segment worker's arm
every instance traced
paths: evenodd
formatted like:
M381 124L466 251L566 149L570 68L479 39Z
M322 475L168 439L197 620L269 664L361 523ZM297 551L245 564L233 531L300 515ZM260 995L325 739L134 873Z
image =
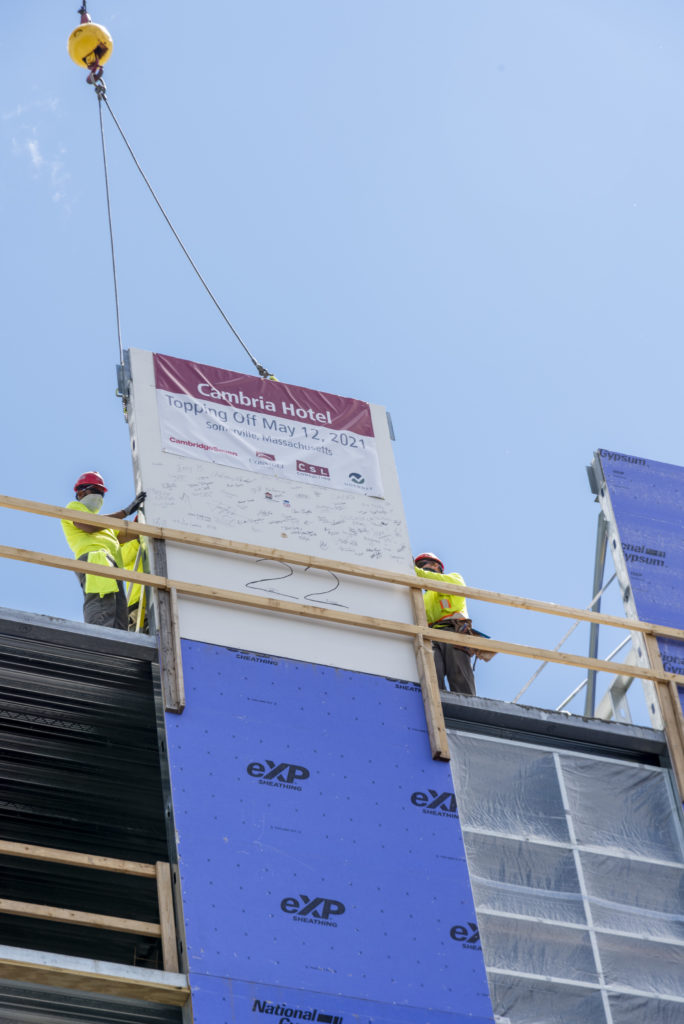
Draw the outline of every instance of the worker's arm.
M425 590L423 594L428 623L432 625L446 618L459 617L468 618L467 604L464 597L453 595L448 595L437 591ZM415 567L416 574L420 577L433 580L439 583L449 583L462 586L466 583L460 573L439 573Z
M128 516L139 510L144 502L146 496L146 492L142 490L128 506L116 512L107 514L110 518L124 519ZM94 525L79 523L74 523L74 526L86 533L95 533L100 531L102 527ZM131 535L127 534L123 528L119 533L120 538L128 539ZM99 513L93 513L94 516Z
M465 582L462 576L458 573L442 574L426 570L416 566L415 569L416 574L421 577L433 579L437 581L450 583L461 586L465 586Z

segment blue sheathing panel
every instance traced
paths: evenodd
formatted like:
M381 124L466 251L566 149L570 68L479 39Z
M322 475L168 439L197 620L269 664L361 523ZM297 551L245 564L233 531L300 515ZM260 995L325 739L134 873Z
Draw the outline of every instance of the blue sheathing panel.
M684 468L600 449L598 453L611 502L627 568L636 609L640 619L667 626L684 628ZM658 643L665 670L684 674L684 643L659 638ZM679 698L684 708L684 690L679 687Z
M460 826L448 764L431 760L420 691L414 684L183 640L182 655L188 701L184 715L167 717L170 769L179 852L186 935L196 1024L287 1019L344 1022L472 1024L493 1020Z
M353 998L250 983L197 974L191 975L194 1024L277 1024L284 1022L307 1020L325 1024L351 1024L356 1021L365 1024L478 1024L492 1021L492 1016L483 1018L461 1013L446 1012L423 1007L391 1005Z

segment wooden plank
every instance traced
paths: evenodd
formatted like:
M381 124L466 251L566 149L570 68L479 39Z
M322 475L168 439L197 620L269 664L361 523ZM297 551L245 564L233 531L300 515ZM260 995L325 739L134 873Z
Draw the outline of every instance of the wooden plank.
M430 646L420 634L414 638L414 646L432 756L436 760L450 760L450 754L433 654ZM427 628L424 601L420 592L412 590L411 595L416 625Z
M628 675L634 678L668 681L672 679L684 685L684 677L651 668L576 655L557 650L553 651L475 636L463 635L444 630L427 630L424 636L429 639L436 639L443 643L459 646L529 658L533 660L554 662L560 664L606 672L611 675Z
M36 984L121 998L125 998L172 1006L183 1006L189 1000L190 990L186 981L164 983L82 970L57 967L51 964L32 963L4 958L0 960L0 978L28 984Z
M85 570L83 561L41 552L5 546L0 546L0 557L5 557L11 560L24 561L31 564L36 564L73 571L82 574ZM163 577L142 573L133 573L132 571L109 566L92 565L88 564L87 572L92 575L106 576L115 579L120 579L158 588L168 588L168 581Z
M134 862L113 858L38 846L29 844L0 840L0 855L6 855L77 867L82 867L142 877L155 878L156 874L155 865L141 862Z
M682 717L682 710L677 690L677 685L669 681L660 680L656 685L663 705L667 702L668 710L668 716L666 728L671 755L682 801L684 802L684 721Z
M171 876L170 865L166 862L159 861L156 865L157 888L162 946L162 951L164 970L175 973L179 970Z
M23 511L34 514L92 525L94 517L103 523L103 528L113 528L119 530L125 527L132 535L142 535L161 538L163 534L162 528L147 524L129 522L109 516L101 515L94 513L86 514L60 506L28 500L18 499L5 495L0 495L0 506L17 511Z
M504 642L482 637L459 634L444 630L426 629L415 625L330 609L325 609L282 600L215 588L173 580L168 580L169 584L183 594L251 607L260 607L270 611L323 621L327 621L411 637L422 635L424 639L480 650L505 653L518 656L604 671L614 675L628 670L632 676L651 679L672 678L684 684L684 676L659 672L653 669L580 656L561 651L554 651Z
M262 609L269 611L322 621L326 621L406 636L412 638L421 635L426 639L482 650L603 671L613 675L628 674L633 677L684 683L684 677L673 673L663 673L655 669L607 661L480 637L459 635L450 631L424 630L416 625L387 620L271 598L180 581L149 574L136 574L136 580L164 590L175 588L180 594ZM0 546L0 557L7 557L74 571L83 572L83 563L77 560L38 552ZM129 571L107 566L92 566L88 571L95 575L118 579L127 579L133 576ZM631 629L635 623L630 620L617 620L625 629ZM661 627L640 623L640 627L649 628L656 633L661 633Z
M178 713L182 713L186 704L182 658L181 641L178 607L177 589L172 586L169 590L170 616L171 639L175 669L175 690L174 694L175 704L174 710Z
M181 713L185 705L182 677L182 664L180 656L180 643L177 625L177 601L175 611L172 608L170 592L157 587L156 604L159 619L158 626L158 633L160 652L160 674L164 707L166 711L173 713ZM167 565L165 541L153 540L152 545L155 569L164 579L167 574Z
M427 589L525 610L536 611L580 621L592 622L684 641L684 630L619 617L593 611L466 586L438 582L413 575L287 551L239 542L143 523L125 522L126 530L132 535L140 535L252 557L288 561L299 566L320 568L365 579L394 584L418 590ZM0 495L0 506L26 512L91 524L95 514L80 513L57 506ZM97 519L103 526L121 530L124 521L98 514ZM159 586L150 581L154 578L138 573L135 578L127 576L114 577ZM18 557L7 553L21 549L0 548L0 557Z
M683 736L684 736L684 712L680 698L680 690L678 684L671 680L669 682L672 703L675 710L675 716L676 718ZM684 686L684 682L680 685Z
M78 911L46 905L35 904L0 898L0 913L4 914L85 926L126 933L155 937L161 937L161 928L158 924Z
M674 702L671 681L666 680L659 648L657 640L655 636L644 635L645 646L651 667L659 669L662 677L656 680L655 691L662 717L671 760L677 786L679 791L680 801L684 800L684 729L682 725L681 707L678 698Z

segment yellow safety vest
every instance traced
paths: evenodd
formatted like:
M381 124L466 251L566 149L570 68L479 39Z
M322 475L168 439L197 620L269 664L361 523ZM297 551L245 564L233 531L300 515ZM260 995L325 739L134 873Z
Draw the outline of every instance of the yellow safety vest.
M469 618L467 608L466 599L461 596L442 594L435 591L424 591L423 595L428 623L431 626L445 619L462 617ZM418 576L463 586L465 582L462 576L458 573L442 574L422 569L416 566L415 571Z
M76 559L87 554L87 563L99 565L111 565L112 559L117 566L122 567L121 550L116 530L107 527L92 534L79 529L78 525L68 520L60 520L68 544ZM118 580L86 574L85 585L85 593L97 593L101 597L118 590ZM65 507L81 512L91 512L86 506L75 499Z

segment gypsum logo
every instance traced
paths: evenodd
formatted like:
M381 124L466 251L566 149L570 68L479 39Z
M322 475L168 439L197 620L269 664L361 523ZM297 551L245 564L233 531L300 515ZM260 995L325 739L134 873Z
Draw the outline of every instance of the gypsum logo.
M418 792L414 792L411 797L411 802L414 806L422 808L424 813L440 816L452 817L458 817L458 813L455 795L449 792L438 793L438 791L430 789L428 793Z
M306 894L299 894L299 899L292 897L284 898L281 902L280 907L282 911L293 916L293 920L332 927L338 927L337 922L328 919L332 916L338 916L345 913L346 907L341 901L319 897L311 899Z
M634 457L619 453L615 453L604 449L600 449L599 454L601 457L614 462L624 462L636 465L646 465L646 460L642 458Z
M479 930L475 922L467 922L467 927L463 925L454 925L450 931L450 937L454 940L461 943L463 948L474 949L481 949Z
M300 780L304 781L310 777L310 771L303 766L286 763L278 763L265 758L265 764L260 762L253 762L248 765L246 771L251 777L259 779L261 784L301 791L301 786L295 783Z
M275 1004L255 999L251 1011L280 1017L280 1024L287 1021L294 1020L316 1021L320 1024L343 1024L343 1017L329 1014L314 1009L310 1010L303 1010L286 1006L282 1004Z
M623 554L626 562L631 563L644 563L650 565L661 566L665 565L666 552L653 548L647 548L643 545L634 545L627 543L622 543Z
M356 472L348 473L348 478L354 483L360 485L365 484L365 479L360 473Z

